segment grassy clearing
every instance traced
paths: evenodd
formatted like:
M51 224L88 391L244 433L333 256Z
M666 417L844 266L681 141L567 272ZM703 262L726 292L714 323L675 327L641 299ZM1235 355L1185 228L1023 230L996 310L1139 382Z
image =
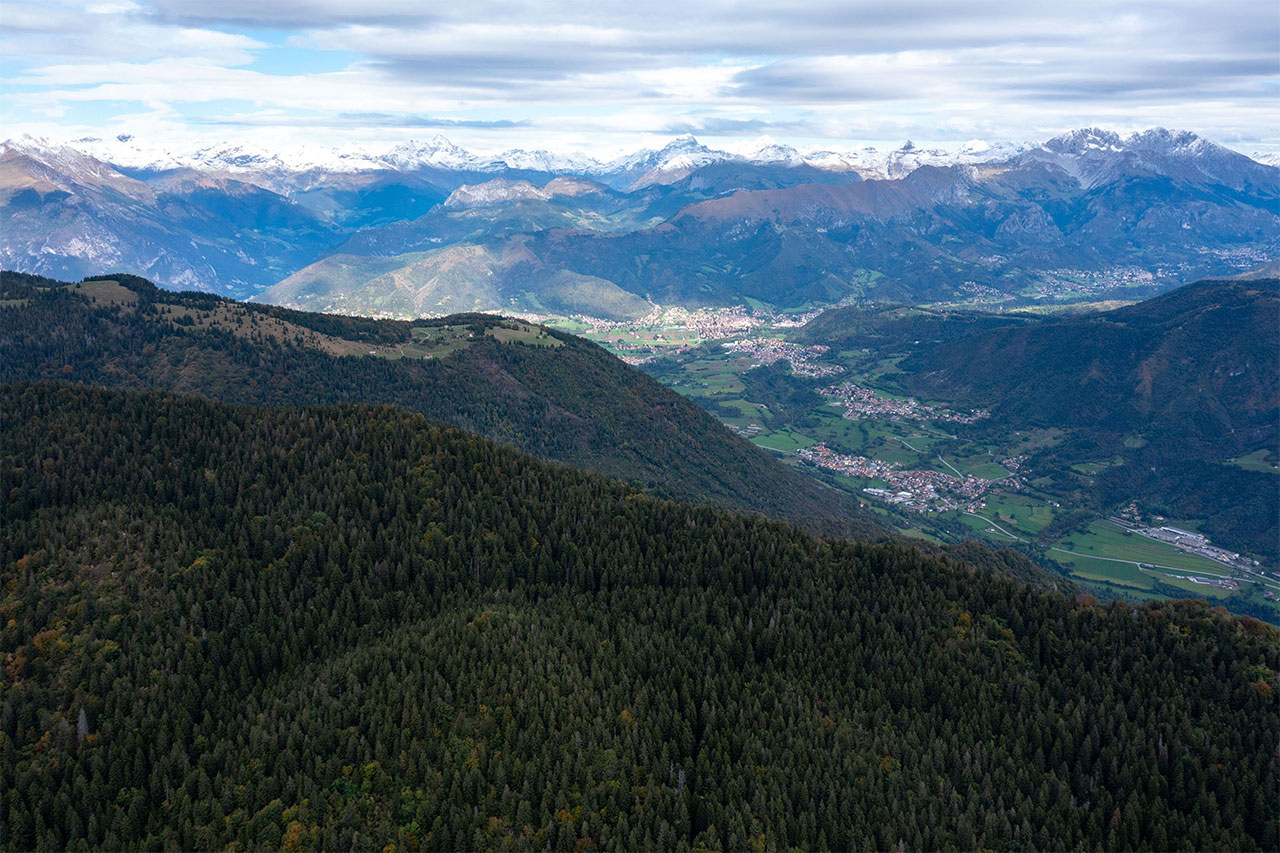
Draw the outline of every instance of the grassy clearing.
M132 305L137 302L138 294L113 280L74 283L67 285L68 289L78 294L86 297L96 304L118 306Z
M942 540L935 536L920 528L911 527L899 528L899 533L904 536L910 538L918 539L941 544Z
M502 343L521 343L538 346L557 347L564 346L562 341L549 335L545 329L531 324L516 321L512 321L499 326L487 328L486 334Z
M1024 431L1015 431L1011 437L1014 443L1009 452L1014 455L1027 454L1035 450L1051 448L1060 445L1065 439L1066 435L1065 431L1055 428L1049 428Z
M987 510L998 521L1007 528L1031 535L1037 534L1052 521L1053 512L1047 503L1034 497L1008 492L996 492L987 497Z
M1246 470L1257 471L1269 473L1280 473L1280 467L1270 460L1275 458L1274 450L1262 449L1230 461L1230 463Z
M618 344L631 345L641 345L657 347L680 347L697 345L701 340L695 331L676 328L642 328L638 329L611 329L600 334L587 336L605 346Z
M952 512L945 515L959 521L969 527L982 536L992 540L1004 543L1012 543L1018 541L1017 537L1005 533L992 525L989 520L968 513Z
M400 347L388 349L377 354L390 359L407 358L423 358L428 357L443 358L471 344L473 333L469 325L449 325L445 326L417 327L411 329L413 342Z
M732 396L739 395L745 391L745 386L740 379L734 365L724 361L704 358L695 360L682 365L682 380L677 387L682 391L691 395L706 396L727 395Z
M249 340L270 340L323 351L334 356L355 356L373 354L368 343L348 340L320 333L239 303L223 302L206 309L179 305L166 304L161 306L162 317L171 321L182 321L187 328L215 329ZM106 284L106 282L90 282L86 284Z
M815 442L807 436L795 432L789 428L754 437L752 441L757 445L782 452L790 452L802 448L812 446Z
M1139 571L1136 565L1127 563L1116 563L1050 551L1049 556L1052 560L1067 569L1071 576L1086 580L1096 581L1136 589L1151 590L1155 584L1151 576Z

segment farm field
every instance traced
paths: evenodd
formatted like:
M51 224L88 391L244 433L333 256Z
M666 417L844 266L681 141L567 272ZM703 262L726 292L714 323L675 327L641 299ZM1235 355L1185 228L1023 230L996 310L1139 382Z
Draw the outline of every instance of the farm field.
M1132 561L1175 568L1197 574L1224 576L1230 572L1226 566L1201 556L1182 551L1169 544L1153 540L1135 533L1127 533L1112 522L1098 521L1091 524L1086 534L1072 533L1055 543L1055 547L1095 557ZM1074 559L1074 555L1054 551L1050 553L1054 560L1064 564Z
M1010 492L994 492L987 499L988 514L1007 528L1031 535L1037 534L1051 522L1053 517L1053 510L1046 502L1037 498Z
M788 428L781 430L756 436L751 440L757 445L781 452L788 453L804 447L812 446L815 442L806 436Z

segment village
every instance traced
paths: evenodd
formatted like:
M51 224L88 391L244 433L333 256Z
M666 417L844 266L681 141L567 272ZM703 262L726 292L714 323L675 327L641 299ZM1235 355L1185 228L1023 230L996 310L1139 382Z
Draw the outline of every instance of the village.
M913 398L890 398L881 396L871 389L847 382L823 390L822 394L835 404L844 407L843 417L850 420L896 417L917 420L947 421L957 423L971 423L990 416L987 410L976 410L966 413L960 413L923 404Z
M827 354L830 348L824 345L816 345L804 346L787 342L777 338L748 338L721 344L724 348L738 355L744 355L750 358L753 366L771 364L781 360L788 360L793 374L816 378L826 378L843 372L844 368L838 365L818 363L817 359Z
M916 512L957 510L973 512L986 507L982 498L993 481L973 476L960 477L928 469L903 469L900 465L860 456L836 453L824 444L820 443L795 451L796 456L821 468L846 476L884 481L890 488L866 487L863 491L881 500Z

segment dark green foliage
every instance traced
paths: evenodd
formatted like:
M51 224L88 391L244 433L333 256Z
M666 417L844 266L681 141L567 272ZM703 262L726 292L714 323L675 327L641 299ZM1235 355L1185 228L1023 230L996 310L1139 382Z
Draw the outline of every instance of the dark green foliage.
M1054 493L1102 512L1136 498L1149 513L1204 520L1204 530L1224 545L1280 561L1280 490L1270 473L1245 471L1223 463L1261 448L1280 453L1280 282L1273 278L1242 281L1203 281L1122 309L1074 317L1039 319L1028 316L943 312L906 308L851 308L825 313L801 331L803 341L828 343L836 349L869 349L874 356L906 355L881 381L915 397L989 409L992 417L954 430L979 442L1003 442L1015 430L1052 427L1069 431L1058 444L1031 452L1027 468L1052 481ZM1073 463L1124 461L1089 479L1069 471Z
M921 343L931 345L958 340L970 334L1037 323L1030 315L949 311L900 305L859 305L825 311L797 331L792 338L803 343L828 345L834 350L869 348L901 350Z
M787 426L810 427L815 420L814 409L825 402L815 389L820 385L816 381L792 374L789 363L782 361L754 368L741 375L745 387L744 396L754 402L764 405L768 411L768 416L764 420L772 430Z
M1276 849L1279 643L1274 629L1191 601L1099 607L900 546L817 540L789 526L654 499L596 476L555 466L398 409L357 406L273 410L48 384L0 387L0 634L5 652L0 730L0 847L432 849L929 848Z
M1050 320L983 331L924 347L900 366L911 374L908 387L930 398L983 402L1008 421L1030 426L1081 427L1109 436L1141 431L1149 442L1176 445L1184 458L1214 458L1246 452L1277 440L1275 414L1280 405L1280 337L1275 330L1280 313L1280 281L1265 280L1245 282L1202 282L1127 308L1065 320Z
M25 300L20 307L0 308L0 381L62 379L119 388L170 390L257 405L382 403L398 405L534 453L631 482L659 496L763 513L837 535L877 536L884 531L848 496L788 468L731 432L693 404L584 339L552 331L564 344L558 348L502 344L479 333L470 345L443 359L393 361L374 357L338 357L286 340L233 334L233 329L183 324L170 309L206 310L239 305L209 294L168 292L132 276L109 276L138 294L137 308L94 304L50 280L4 272L0 277L0 299ZM339 338L379 345L408 340L410 323L331 316L246 304L246 311ZM412 325L471 324L478 332L500 320L482 315L457 315Z

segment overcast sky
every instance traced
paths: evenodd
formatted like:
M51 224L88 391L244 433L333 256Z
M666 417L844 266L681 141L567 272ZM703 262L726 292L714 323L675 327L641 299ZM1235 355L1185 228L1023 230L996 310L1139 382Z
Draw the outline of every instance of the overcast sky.
M0 138L25 133L61 138L127 132L162 143L223 140L279 144L395 141L441 134L483 153L510 147L572 149L607 155L689 131L711 144L733 145L762 135L799 145L899 144L1041 139L1075 127L1098 125L1124 131L1159 125L1190 129L1243 151L1280 150L1280 14L1275 1L1157 2L1070 0L879 0L875 2L703 2L699 0L543 0L539 2L356 0L92 0L88 2L0 2Z

